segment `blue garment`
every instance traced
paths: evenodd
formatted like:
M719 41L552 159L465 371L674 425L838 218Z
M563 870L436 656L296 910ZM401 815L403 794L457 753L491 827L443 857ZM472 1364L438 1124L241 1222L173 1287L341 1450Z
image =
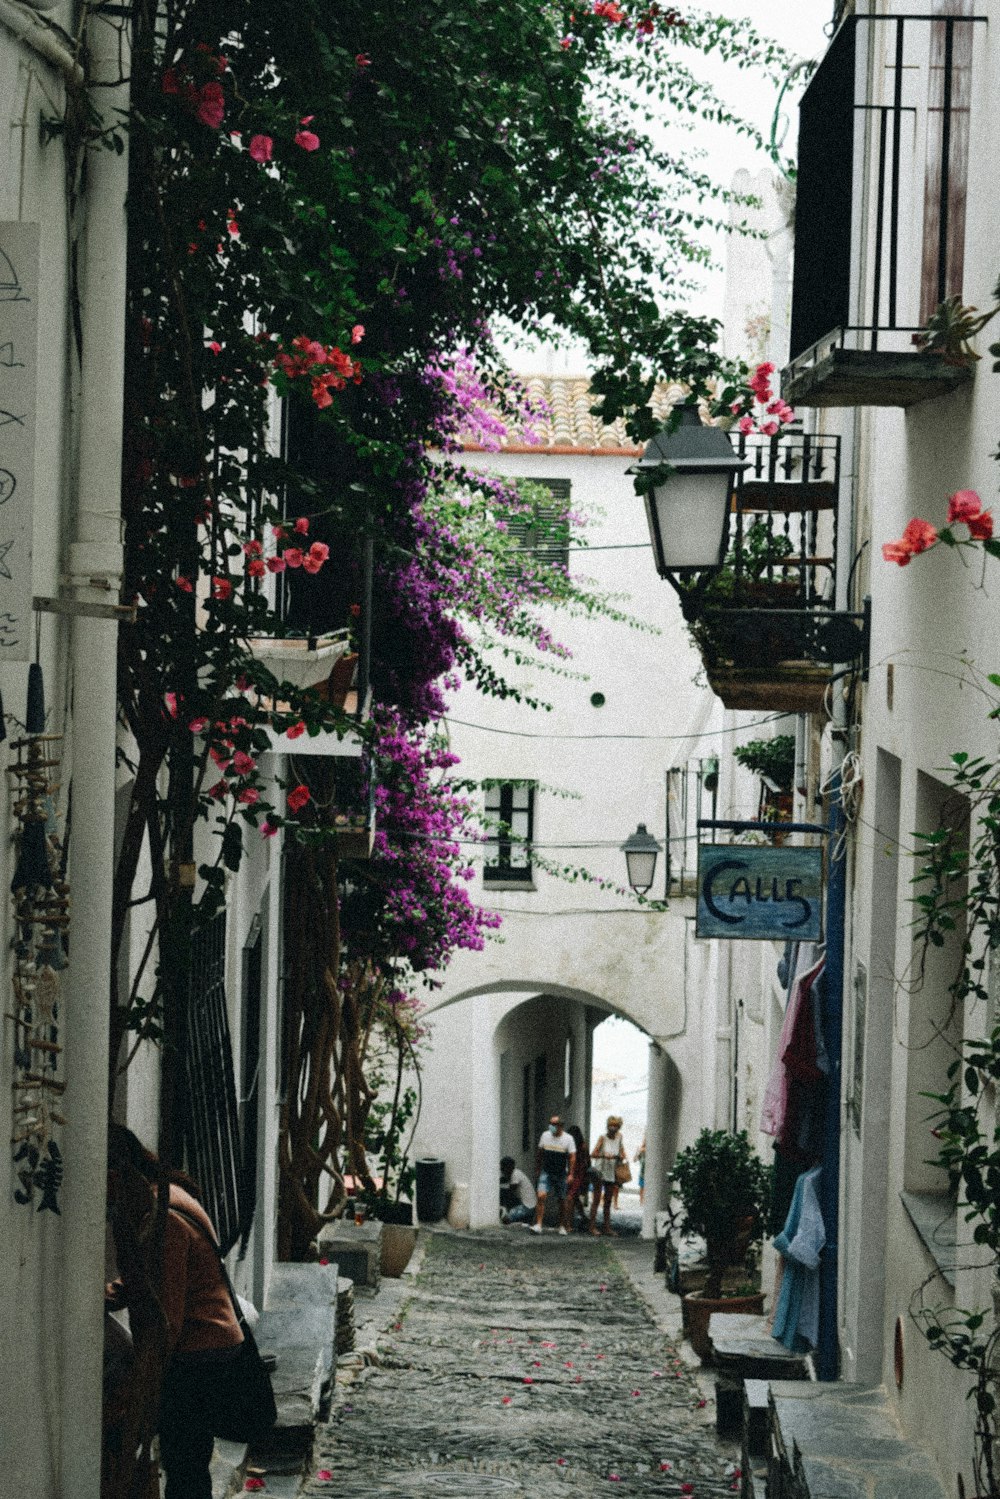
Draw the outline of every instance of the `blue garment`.
M817 1189L821 1168L816 1167L800 1175L797 1180L788 1217L783 1230L774 1240L774 1246L784 1259L784 1269L773 1325L773 1336L791 1351L801 1352L816 1345L818 1338L819 1312L819 1260L825 1241L825 1229L820 1209Z

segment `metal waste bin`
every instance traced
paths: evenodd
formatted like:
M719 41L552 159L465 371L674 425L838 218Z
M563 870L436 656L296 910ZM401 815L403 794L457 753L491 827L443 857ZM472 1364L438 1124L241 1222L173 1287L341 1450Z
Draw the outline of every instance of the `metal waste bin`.
M444 1218L446 1209L445 1176L445 1160L433 1157L421 1157L415 1161L416 1185L416 1206L418 1221L425 1223L436 1222Z

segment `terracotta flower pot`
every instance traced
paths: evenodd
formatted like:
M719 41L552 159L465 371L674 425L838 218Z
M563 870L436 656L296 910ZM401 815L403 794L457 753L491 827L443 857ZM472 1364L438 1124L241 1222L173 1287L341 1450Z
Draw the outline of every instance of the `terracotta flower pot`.
M711 1357L711 1343L709 1337L709 1320L714 1313L762 1314L764 1305L764 1292L757 1292L749 1295L709 1298L702 1293L688 1293L683 1299L686 1336L702 1362L709 1362Z

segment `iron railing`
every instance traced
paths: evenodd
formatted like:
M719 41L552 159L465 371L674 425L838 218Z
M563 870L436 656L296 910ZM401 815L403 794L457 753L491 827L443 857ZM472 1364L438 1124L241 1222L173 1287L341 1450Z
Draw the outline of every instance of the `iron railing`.
M966 186L974 29L986 16L965 14L848 14L843 2L834 11L834 24L845 23L828 56L830 68L850 71L837 81L841 95L854 71L853 33L872 38L876 78L887 77L887 87L875 86L870 97L854 105L854 135L863 116L870 119L871 158L861 225L854 224L852 259L857 255L859 231L863 228L862 264L867 274L850 311L851 290L846 279L838 295L840 307L819 340L794 348L789 373L817 364L833 347L862 351L908 352L933 310L949 297L962 294ZM846 139L838 137L836 162L818 150L811 134L800 133L800 199L811 203L813 183L802 180L843 171L853 150L850 125L845 116ZM807 311L797 321L802 328L809 325L808 303L827 304L828 288L813 280L829 281L829 267L819 267L817 255L815 269L796 263L796 299L802 298ZM807 111L808 90L803 103L803 131L822 131L822 110L814 121ZM837 218L851 218L850 184L835 203ZM821 96L825 59L810 85ZM914 254L913 224L921 225L921 246ZM809 225L797 225L797 240L807 241ZM819 226L836 234L841 224ZM858 68L868 65L865 56L859 53Z
M217 1231L223 1253L228 1253L248 1228L254 1212L254 1183L249 1181L244 1163L225 987L226 911L222 911L192 936L187 1030L184 1140L187 1168L201 1189L204 1205Z

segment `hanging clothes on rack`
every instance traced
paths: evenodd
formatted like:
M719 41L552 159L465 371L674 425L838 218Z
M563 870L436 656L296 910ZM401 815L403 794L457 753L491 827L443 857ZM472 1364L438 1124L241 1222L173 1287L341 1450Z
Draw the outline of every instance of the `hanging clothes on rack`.
M817 1166L801 1174L796 1183L791 1206L783 1231L773 1241L782 1259L781 1274L772 1326L773 1336L792 1352L802 1352L817 1345L819 1326L819 1266L821 1252L825 1244L825 1228L819 1204L818 1190L821 1168Z
M808 1035L802 1021L803 1006L807 1008L809 1016L809 1030L813 1028L812 1013L809 1001L813 984L825 965L825 952L812 944L801 944L799 958L781 1030L776 1056L764 1094L761 1119L761 1131L780 1139L784 1138L789 1096L789 1069L786 1063L786 1054L791 1050L792 1065L800 1069L808 1060ZM814 1058L816 1047L813 1039L812 1051Z

